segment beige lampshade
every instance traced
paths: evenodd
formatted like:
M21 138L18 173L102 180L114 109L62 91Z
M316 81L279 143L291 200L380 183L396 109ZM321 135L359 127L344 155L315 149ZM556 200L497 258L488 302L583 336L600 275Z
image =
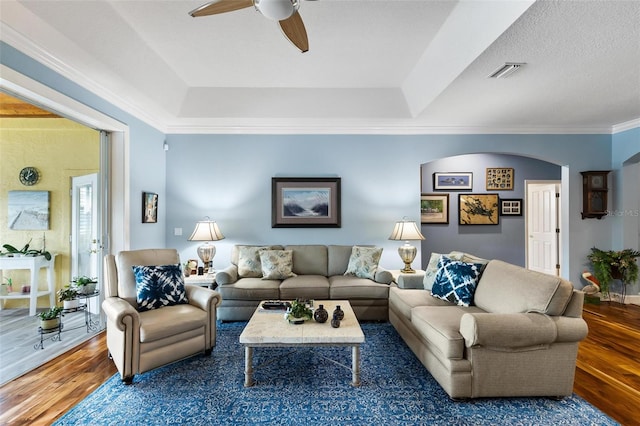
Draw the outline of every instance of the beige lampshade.
M204 272L206 273L210 272L212 261L216 253L216 249L214 245L210 244L210 241L217 241L225 238L215 221L208 220L210 219L205 217L205 220L197 222L195 229L189 238L190 241L205 241L206 243L198 247L197 252L204 265Z
M405 266L401 271L403 273L415 273L415 271L410 267L417 253L417 248L409 244L409 240L424 240L425 238L421 233L414 221L409 221L404 219L396 223L392 232L389 238L391 240L396 240L405 241L404 245L398 248L398 252Z

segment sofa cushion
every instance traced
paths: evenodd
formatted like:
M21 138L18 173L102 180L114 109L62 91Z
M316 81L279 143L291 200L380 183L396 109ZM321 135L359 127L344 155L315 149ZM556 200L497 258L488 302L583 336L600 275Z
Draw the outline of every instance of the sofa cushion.
M182 334L192 330L197 330L205 327L207 319L207 312L194 306L187 304L181 304L141 313L140 317L140 343L147 343Z
M353 299L388 299L389 285L385 284L377 283L369 279L360 278L352 276L337 275L329 277L329 285L330 283L329 296L332 299L342 299L346 300Z
M329 282L326 276L320 275L299 275L282 281L280 288L280 298L284 300L305 299L329 299Z
M424 277L423 282L423 286L425 290L431 290L438 271L438 263L442 254L433 252L435 253L431 253L430 259L426 268ZM450 258L454 260L461 260L463 253L457 254L453 252L453 254L446 255Z
M446 256L441 256L438 262L438 272L434 281L431 293L433 296L461 306L470 306L473 302L474 295L483 265L479 264L469 263L451 259Z
M137 310L141 312L179 304L184 304L188 303L185 290L183 272L179 263L175 265L168 265L146 266L136 265L132 266L136 283L136 290Z
M289 245L284 248L293 252L293 272L298 275L320 275L327 276L327 268L328 260L327 247L323 245Z
M240 278L258 277L262 277L262 271L260 259L260 251L268 249L267 247L257 246L240 246L238 249L238 274Z
M292 272L292 250L268 250L267 249L259 251L262 274L262 280L271 279L284 279L297 275Z
M382 252L383 248L371 247L353 246L347 269L344 275L354 275L360 278L374 279L375 275Z
M389 289L389 299L388 303L390 307L393 306L396 313L400 314L410 321L411 317L411 311L414 307L423 306L452 306L449 302L433 297L428 291L413 289L401 289L392 285Z
M558 277L530 270L498 260L491 260L487 265L478 284L474 300L476 305L488 312L503 313L517 313L536 312L554 316L562 314L570 300L574 288L571 283Z
M281 280L263 280L260 278L242 278L234 283L220 286L216 289L221 295L222 299L253 300L259 301L262 300L276 300L280 298L280 292L279 288Z
M465 342L463 337L460 333L460 321L463 315L468 312L480 312L482 311L475 307L466 308L457 306L445 306L436 308L425 306L412 308L411 315L411 322L418 334L428 341L447 359L462 359L464 355Z
M342 275L346 272L351 254L353 246L351 245L328 245L328 272L327 276Z

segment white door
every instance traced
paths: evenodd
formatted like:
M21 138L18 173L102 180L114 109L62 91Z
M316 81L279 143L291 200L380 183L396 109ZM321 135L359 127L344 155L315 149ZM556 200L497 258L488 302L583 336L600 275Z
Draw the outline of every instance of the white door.
M559 210L559 201L558 196L561 182L532 183L526 183L527 193L526 219L527 227L527 268L532 270L554 275L560 275L559 247L560 239L558 226Z
M71 269L72 277L80 276L97 277L99 285L102 281L99 259L101 259L101 243L99 237L99 214L100 210L98 192L98 173L86 175L72 178L72 216L71 239ZM99 314L100 297L89 298L89 311L95 314Z

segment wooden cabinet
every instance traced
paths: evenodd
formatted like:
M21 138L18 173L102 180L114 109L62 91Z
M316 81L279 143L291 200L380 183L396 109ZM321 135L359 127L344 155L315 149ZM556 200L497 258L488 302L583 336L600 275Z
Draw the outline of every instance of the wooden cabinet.
M582 219L589 218L595 218L600 219L607 214L608 196L608 184L607 179L610 171L585 171L581 173L583 177L583 206Z

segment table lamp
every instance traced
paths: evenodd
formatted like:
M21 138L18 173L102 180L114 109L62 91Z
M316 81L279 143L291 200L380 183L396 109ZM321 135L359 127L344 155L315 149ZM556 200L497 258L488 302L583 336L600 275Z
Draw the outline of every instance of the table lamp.
M411 267L412 260L413 261L417 253L417 248L409 244L409 241L414 240L423 240L425 239L416 225L415 221L410 221L403 218L403 220L396 223L389 239L392 240L406 241L404 245L398 248L398 252L405 265L404 269L401 270L402 273L416 273Z
M216 249L214 245L209 242L213 241L217 241L225 238L215 221L211 221L208 216L205 219L196 223L196 226L193 232L189 238L189 241L204 241L206 242L198 247L197 252L204 265L204 272L205 274L212 270L212 261L216 253Z

